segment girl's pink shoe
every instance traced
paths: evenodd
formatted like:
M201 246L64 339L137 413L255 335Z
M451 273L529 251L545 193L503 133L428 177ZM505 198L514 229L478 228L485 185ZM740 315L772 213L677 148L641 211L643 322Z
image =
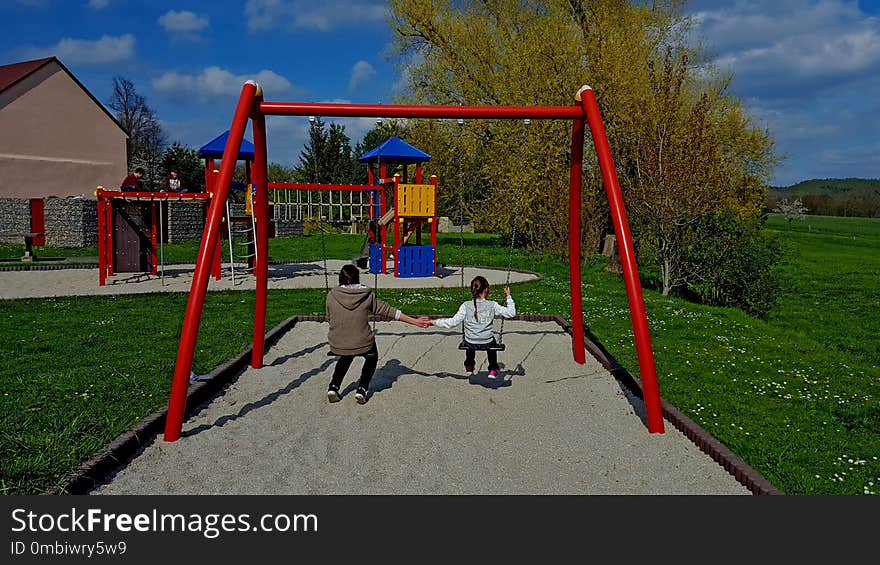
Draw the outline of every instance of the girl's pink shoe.
M490 370L489 373L489 378L493 379L498 377L498 371L496 370Z

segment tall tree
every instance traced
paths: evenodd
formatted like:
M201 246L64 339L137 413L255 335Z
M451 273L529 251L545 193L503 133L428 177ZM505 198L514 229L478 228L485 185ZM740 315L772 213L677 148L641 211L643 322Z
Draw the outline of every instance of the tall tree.
M309 141L304 147L300 154L300 162L295 168L295 175L299 182L318 183L355 183L356 175L352 165L352 151L349 137L345 134L345 126L335 123L328 125L318 116L310 123L309 136Z
M681 13L681 0L642 2L622 0L390 0L389 18L395 46L408 81L400 102L437 104L570 105L582 84L591 85L597 95L636 237L641 239L640 252L661 251L649 256L665 268L664 288L667 292L687 277L678 258L690 219L723 207L746 213L760 206L767 189L767 176L774 159L770 136L752 123L739 102L726 91L730 81L710 68L687 40L692 21ZM448 182L464 170L460 185L469 209L484 228L503 232L511 230L511 215L517 217L529 244L565 253L566 224L552 219L566 216L570 123L533 121L526 135L521 124L507 121L470 120L461 127L424 120L411 124L411 136L434 156ZM609 223L604 191L593 151L586 150L582 213L585 251L596 252ZM448 214L453 201L441 197L441 208Z
M162 129L155 111L149 107L144 97L138 93L132 81L122 76L114 76L113 81L113 90L108 105L115 113L117 119L129 135L127 142L127 155L128 169L132 170L137 167L143 167L146 172L146 185L156 189L161 178L161 163L167 143L167 138Z
M191 192L203 192L205 188L205 181L204 166L198 155L198 151L175 142L164 151L161 164L161 174L166 175L173 170L177 172L187 190Z

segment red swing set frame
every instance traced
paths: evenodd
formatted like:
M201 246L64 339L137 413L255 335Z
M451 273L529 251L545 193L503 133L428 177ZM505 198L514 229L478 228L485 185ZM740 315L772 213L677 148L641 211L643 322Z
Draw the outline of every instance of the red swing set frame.
M601 115L593 90L587 85L578 90L573 106L451 106L266 102L261 89L254 81L247 81L243 86L232 122L207 216L183 323L169 401L164 438L168 443L180 438L192 364L211 268L211 261L220 236L221 220L236 161L224 157L238 154L248 120L252 121L254 145L253 182L255 187L253 211L256 228L257 260L253 270L257 278L251 367L262 368L264 358L268 271L268 170L265 117L271 115L389 118L504 119L567 119L572 121L569 197L569 258L573 357L575 362L585 364L584 326L582 309L580 240L582 164L585 129L589 125L602 175L618 245L637 352L649 433L664 433L664 425L653 352L635 255L623 200Z

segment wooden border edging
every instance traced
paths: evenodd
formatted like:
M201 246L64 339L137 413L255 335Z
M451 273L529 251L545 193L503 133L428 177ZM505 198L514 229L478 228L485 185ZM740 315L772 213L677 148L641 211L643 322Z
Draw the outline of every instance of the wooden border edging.
M130 430L120 435L107 446L101 454L87 461L77 468L61 490L61 494L87 494L93 489L104 482L128 463L145 447L154 440L164 429L168 406L144 418ZM194 383L189 386L187 396L185 417L189 417L201 410L205 402L209 400L226 385L246 370L251 361L252 345L251 345L227 363L219 366L209 373L206 380ZM282 335L294 327L299 320L303 320L308 317L292 316L268 332L265 341L267 347L278 341Z
M77 468L61 490L61 494L86 495L97 486L103 483L130 461L163 431L167 414L167 406L141 420L134 428L122 434L110 443L101 454L87 461ZM717 462L739 482L756 495L785 495L721 442L665 400L661 400L664 418L680 431L701 450ZM208 376L208 380L196 382L188 388L186 418L201 410L204 404L236 377L245 371L251 360L252 344L226 364L217 367ZM586 351L638 398L643 399L641 383L607 351L585 324L584 329ZM267 348L277 342L283 334L290 330L300 321L326 322L326 316L292 316L268 332L265 341ZM517 315L514 320L530 322L555 322L568 334L572 333L572 325L559 315ZM442 316L429 316L436 319Z

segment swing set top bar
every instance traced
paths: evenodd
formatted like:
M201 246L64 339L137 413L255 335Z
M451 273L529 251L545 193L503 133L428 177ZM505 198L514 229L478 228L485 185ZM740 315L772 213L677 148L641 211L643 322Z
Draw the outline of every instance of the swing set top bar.
M410 105L356 104L281 102L264 102L259 102L259 111L265 115L317 116L328 117L377 117L400 118L457 118L480 119L569 119L581 120L585 118L584 110L580 105L566 106L444 106Z

